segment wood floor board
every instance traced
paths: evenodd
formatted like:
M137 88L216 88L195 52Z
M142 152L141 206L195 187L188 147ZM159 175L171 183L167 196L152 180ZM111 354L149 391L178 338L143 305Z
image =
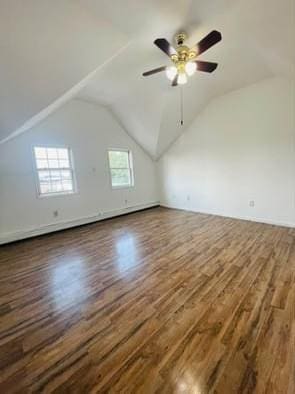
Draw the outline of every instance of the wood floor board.
M155 208L146 211L0 247L0 393L181 393L208 394L254 393L295 394L295 229L162 208Z

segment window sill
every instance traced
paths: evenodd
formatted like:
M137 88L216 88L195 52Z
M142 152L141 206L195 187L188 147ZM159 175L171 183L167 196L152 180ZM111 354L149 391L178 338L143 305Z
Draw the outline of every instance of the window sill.
M41 199L46 198L56 197L67 196L77 195L78 193L77 191L73 191L71 192L62 192L52 193L42 194L38 194L37 197Z
M112 186L112 190L128 189L130 189L134 188L134 185L127 185L125 186Z

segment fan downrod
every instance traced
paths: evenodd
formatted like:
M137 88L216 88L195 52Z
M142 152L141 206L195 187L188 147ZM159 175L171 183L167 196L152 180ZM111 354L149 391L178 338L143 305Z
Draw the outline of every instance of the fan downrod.
M187 38L187 34L183 32L176 34L175 39L175 40L177 44L177 46L181 46L185 43L184 42Z

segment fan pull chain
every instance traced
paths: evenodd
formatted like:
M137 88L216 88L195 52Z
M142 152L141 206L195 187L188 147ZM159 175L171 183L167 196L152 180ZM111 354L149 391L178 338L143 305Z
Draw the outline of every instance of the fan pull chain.
M184 87L180 86L180 119L181 117L180 121L180 125L183 126L184 122L183 115L183 88Z

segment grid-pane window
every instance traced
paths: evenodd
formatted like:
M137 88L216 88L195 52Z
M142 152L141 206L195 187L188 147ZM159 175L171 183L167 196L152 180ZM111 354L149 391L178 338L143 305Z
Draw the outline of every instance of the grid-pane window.
M133 180L132 163L131 152L126 150L109 150L108 154L109 156L109 163L111 176L112 188L128 187L133 185Z
M72 160L71 151L67 148L41 147L34 147L34 150L36 165L38 175L39 195L48 195L68 193L74 193L74 178Z

